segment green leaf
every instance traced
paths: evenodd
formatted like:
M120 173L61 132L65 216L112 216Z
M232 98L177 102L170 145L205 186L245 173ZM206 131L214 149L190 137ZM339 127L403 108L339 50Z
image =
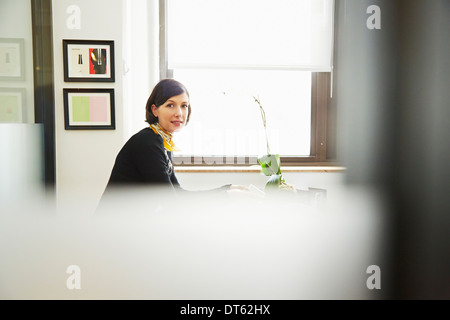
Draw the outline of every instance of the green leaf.
M260 163L263 173L267 176L277 175L281 175L280 155L276 154L274 155L269 154L262 156L258 157L258 162Z
M270 189L278 189L281 184L282 181L284 180L281 174L277 175L272 175L270 179L267 182L265 186L265 190Z

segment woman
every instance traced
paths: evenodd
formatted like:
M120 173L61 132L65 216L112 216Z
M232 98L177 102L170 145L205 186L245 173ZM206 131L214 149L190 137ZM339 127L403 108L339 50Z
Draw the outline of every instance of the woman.
M123 147L117 156L106 190L109 190L128 185L141 186L157 185L166 186L175 191L183 191L175 175L172 163L172 152L177 150L172 140L172 134L182 129L189 121L191 110L189 94L184 85L174 79L163 79L155 86L147 102L146 109L146 121L150 126L143 129L130 138ZM243 187L227 185L210 191L215 191L240 188Z

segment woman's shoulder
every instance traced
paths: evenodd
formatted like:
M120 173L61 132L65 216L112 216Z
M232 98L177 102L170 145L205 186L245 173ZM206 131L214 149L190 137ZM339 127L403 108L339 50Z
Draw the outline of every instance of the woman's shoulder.
M164 148L164 143L162 137L149 128L144 128L130 137L123 147L123 149L130 150L136 149L141 149L151 147Z
M163 144L163 140L161 136L160 135L155 133L152 129L148 127L149 128L144 128L138 132L133 135L130 139L130 140L143 141L148 142L153 141L158 143L159 144Z

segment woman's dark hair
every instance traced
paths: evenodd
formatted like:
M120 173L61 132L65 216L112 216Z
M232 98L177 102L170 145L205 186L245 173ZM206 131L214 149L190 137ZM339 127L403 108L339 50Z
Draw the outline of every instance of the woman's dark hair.
M189 98L189 94L185 86L179 82L173 79L163 79L155 86L147 102L146 107L146 120L149 124L153 124L158 122L158 118L154 116L151 108L153 104L158 108L166 102L169 98L185 93L186 93ZM189 121L191 111L191 107L189 103L188 108L188 113L186 123L186 125Z

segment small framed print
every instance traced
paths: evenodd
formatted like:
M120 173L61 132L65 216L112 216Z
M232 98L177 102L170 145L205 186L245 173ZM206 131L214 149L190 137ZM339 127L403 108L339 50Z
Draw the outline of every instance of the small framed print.
M114 41L92 40L63 40L64 79L67 82L115 82L114 53Z
M26 112L25 93L25 89L21 88L0 88L0 123L26 123Z
M10 38L0 38L0 80L4 80L8 81L15 80L24 80L24 39Z
M63 89L64 99L64 107L65 129L68 130L93 130L97 129L110 130L115 130L115 116L114 93L114 89Z

